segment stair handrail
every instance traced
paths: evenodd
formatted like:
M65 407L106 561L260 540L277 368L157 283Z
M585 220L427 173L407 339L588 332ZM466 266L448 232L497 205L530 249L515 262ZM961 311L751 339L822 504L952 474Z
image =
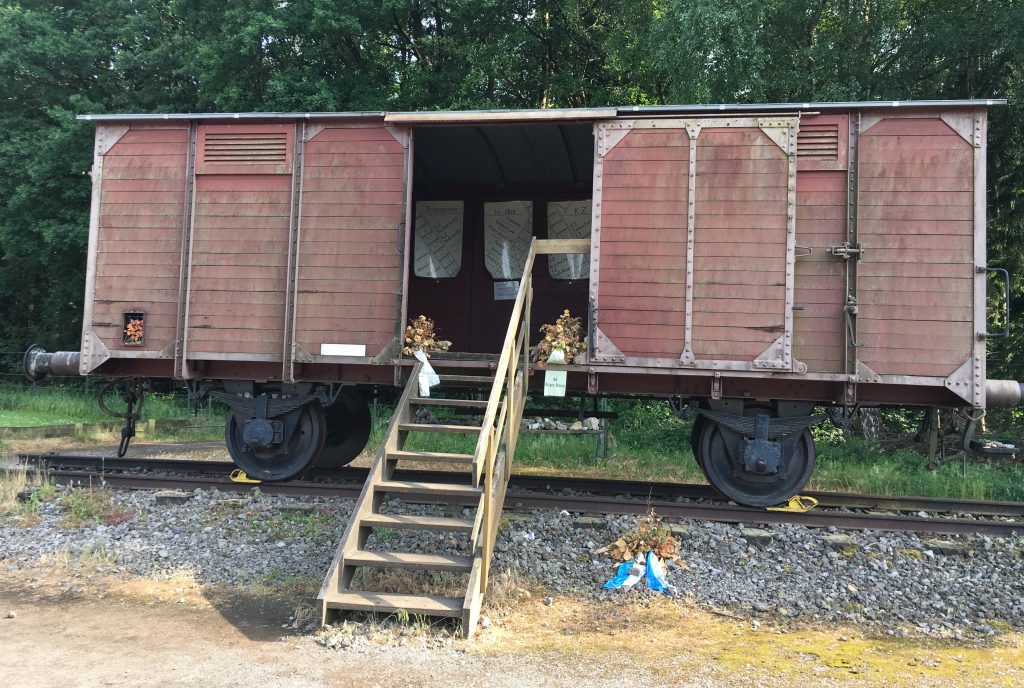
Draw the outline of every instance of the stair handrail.
M530 324L530 313L533 295L532 273L537 255L590 253L590 239L544 240L533 238L526 259L488 400L474 457L474 479L478 482L483 472L483 511L470 550L482 557L479 592L483 593L487 588L489 568L496 540L501 512L528 391ZM494 481L495 462L503 443L505 448L501 466L502 476L497 486ZM506 396L499 416L498 409L504 388Z

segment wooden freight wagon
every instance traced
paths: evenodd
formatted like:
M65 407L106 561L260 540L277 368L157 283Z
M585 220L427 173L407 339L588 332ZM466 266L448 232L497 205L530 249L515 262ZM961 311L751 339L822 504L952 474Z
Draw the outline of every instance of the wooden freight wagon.
M712 484L740 502L766 503L790 496L810 477L814 448L806 429L813 405L912 404L976 410L1018 402L1019 386L986 379L985 109L1001 100L646 107L491 112L84 115L97 124L84 322L80 355L33 353L34 375L67 358L82 374L179 379L232 405L227 445L239 466L264 479L289 479L311 464L341 466L364 449L370 418L354 385L402 384L411 366L400 354L402 331L410 316L429 314L457 352L434 363L448 370L494 372L529 264L529 340L537 341L536 323L552 322L564 308L584 317L590 346L568 369L570 390L587 394L653 394L694 400L701 408L693 446Z
M540 323L551 323L566 308L584 319L588 348L566 367L569 391L585 395L638 394L668 397L699 412L692 437L694 452L713 486L740 503L768 506L797 493L814 469L813 407L830 406L841 420L859 405L918 405L955 409L968 419L968 436L985 408L1019 403L1019 383L987 379L985 196L986 109L1002 100L642 107L491 112L85 115L97 124L84 322L80 352L28 352L26 367L35 378L54 370L119 378L173 378L229 404L226 444L237 465L261 479L288 479L312 465L340 466L359 454L369 437L370 418L360 388L407 383L321 595L325 610L397 608L463 617L471 631L483 589L525 400L540 384L529 351ZM353 570L359 566L446 569L469 577L466 599L399 596L353 590ZM482 386L483 399L444 393L424 399L415 388L421 365L400 354L404 324L421 313L434 319L453 352L434 359L445 389ZM469 557L366 551L367 536L375 526L467 532ZM476 520L380 514L382 495L430 501L447 498L477 505ZM418 483L395 480L394 465L427 459L465 465L462 482ZM468 433L478 439L471 455L408 451L404 440L418 432ZM412 408L431 405L477 409L481 426L416 423Z

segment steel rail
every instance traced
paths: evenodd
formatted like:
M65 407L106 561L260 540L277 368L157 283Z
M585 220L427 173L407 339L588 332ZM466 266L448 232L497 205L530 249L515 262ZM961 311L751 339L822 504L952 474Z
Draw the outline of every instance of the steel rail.
M509 484L511 489L544 492L570 491L601 495L622 495L669 501L680 499L700 499L722 502L722 498L708 485L518 474L513 474ZM959 514L970 514L975 516L1024 518L1024 502L965 500L925 497L910 497L811 491L801 494L815 498L821 507L865 510ZM52 467L121 471L140 470L227 475L236 467L230 462L146 458L128 459L100 456L29 454L18 454L16 459L32 464L47 463ZM366 468L345 467L340 469L308 471L304 484L315 484L319 481L363 483L367 474ZM401 469L395 472L407 480L438 481L444 473L437 471Z
M835 527L848 530L878 530L951 535L964 534L1007 536L1024 534L1024 521L982 520L971 518L926 518L901 514L816 510L800 513L763 510L720 503L691 503L660 499L623 499L620 492L614 497L606 495L572 495L530 492L510 493L507 507L514 511L527 511L533 509L561 509L571 512L597 514L642 514L653 508L661 517L706 520L727 523L760 524L791 524L812 527ZM258 489L265 494L346 498L356 498L361 488L360 469L329 472L333 474L344 472L347 483L307 481L249 484L232 482L227 473L232 464L221 462L195 462L171 460L121 460L104 457L69 457L38 455L20 455L19 459L39 465L48 464L46 471L62 484L87 484L97 481L117 488L138 489L215 489L227 492L245 493ZM173 464L179 473L189 464L201 464L200 473L180 476L161 474L167 472L166 464ZM526 476L526 482L550 488L554 480L542 476ZM630 484L637 489L645 483L613 480L612 485ZM140 463L153 471L148 473L126 472L139 467ZM401 474L410 479L426 472L406 471ZM558 478L574 485L573 489L580 490L580 483L574 479ZM680 486L699 489L704 486ZM969 502L975 504L991 504L986 502ZM84 466L91 461L95 467Z

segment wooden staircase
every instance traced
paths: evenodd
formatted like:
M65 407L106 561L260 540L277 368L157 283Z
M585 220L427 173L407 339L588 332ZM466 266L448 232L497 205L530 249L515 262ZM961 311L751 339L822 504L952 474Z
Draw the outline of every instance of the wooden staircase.
M419 361L413 366L403 392L319 594L323 624L339 611L393 612L459 618L466 638L475 631L488 575L527 394L529 362L530 307L532 303L532 268L537 254L589 252L589 242L573 240L533 240L494 377L442 374L440 391L463 387L489 390L487 401L418 396ZM355 574L358 568L445 572L467 577L466 593L458 597L366 590ZM416 530L468 535L468 555L421 553L367 549L374 529ZM474 453L466 454L407 450L406 443L413 433L469 434L477 437ZM483 418L480 426L416 423L414 408L460 407L481 409ZM474 517L382 513L386 498L399 498L403 504L448 504L469 505ZM396 479L396 465L423 461L447 463L454 468L442 483Z

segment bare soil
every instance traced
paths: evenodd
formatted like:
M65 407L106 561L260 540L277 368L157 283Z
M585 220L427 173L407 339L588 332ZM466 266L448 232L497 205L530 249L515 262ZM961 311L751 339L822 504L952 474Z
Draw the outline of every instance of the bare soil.
M969 646L926 640L865 637L853 629L786 629L713 614L675 604L615 605L555 597L549 606L536 597L520 600L515 607L489 610L495 621L473 639L437 648L430 631L416 633L400 642L370 643L361 650L331 650L291 628L290 619L303 603L264 591L208 589L186 579L161 581L86 573L87 568L57 565L49 575L6 572L0 587L0 683L9 688L96 686L311 686L432 686L449 685L589 688L595 686L785 686L810 684L829 686L1011 686L1024 684L1024 636L1006 634L987 644Z

